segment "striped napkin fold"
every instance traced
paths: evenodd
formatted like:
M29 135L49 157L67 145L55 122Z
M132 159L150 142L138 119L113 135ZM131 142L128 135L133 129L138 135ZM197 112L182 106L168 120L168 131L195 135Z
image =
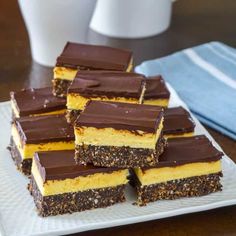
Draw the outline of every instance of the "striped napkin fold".
M149 76L161 74L164 78L177 92L190 109L201 122L214 129L236 140L236 49L219 42L212 42L180 51L168 56L158 59L143 62L143 63L135 68L135 71Z

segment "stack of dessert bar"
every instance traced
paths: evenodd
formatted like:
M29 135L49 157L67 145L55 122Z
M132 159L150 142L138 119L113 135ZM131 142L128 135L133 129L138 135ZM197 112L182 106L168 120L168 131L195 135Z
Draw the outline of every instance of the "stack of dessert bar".
M120 72L104 71L84 71L82 72L78 72L74 80L68 90L67 97L67 119L69 123L73 122L84 108L86 104L89 100L104 101L110 101L124 103L142 104L146 104L160 106L161 103L163 107L167 107L170 95L169 91L165 85L164 81L161 76L151 77L146 77L143 75L135 73Z
M220 179L222 173L220 160L223 154L216 149L204 135L194 136L195 124L188 111L181 107L168 108L170 93L164 80L160 75L149 77L132 72L133 60L132 51L102 46L67 43L62 53L57 59L51 88L25 89L20 92L10 92L12 111L12 131L10 147L11 155L18 169L25 174L30 176L29 190L34 199L38 211L41 216L46 216L62 214L109 206L125 201L125 187L129 181L137 193L137 204L141 206L151 202L163 199L175 199L181 197L200 196L222 190Z
M48 216L69 213L91 209L105 207L121 202L125 201L124 188L128 181L127 180L128 170L124 168L110 168L96 167L90 164L85 166L76 164L74 157L74 151L62 151L42 152L36 153L33 159L32 172L29 188L34 199L38 211L41 216Z
M84 111L80 115L75 122L75 158L77 163L85 165L92 162L95 166L116 167L130 168L155 166L158 162L158 158L163 152L166 145L166 141L163 137L163 117L164 115L163 108L156 106L137 104L119 103L111 102L92 101L88 102Z
M57 96L64 97L67 95L67 90L69 86L73 80L75 76L78 71L91 70L100 70L123 71L130 72L133 67L133 61L132 52L128 50L113 48L105 46L79 44L68 42L60 56L57 59L56 65L54 69L53 90L53 94Z
M53 88L25 89L18 92L10 92L12 111L12 130L10 148L11 155L18 169L26 175L31 175L30 179L29 189L33 197L37 208L40 215L44 216L61 214L108 206L125 201L124 188L128 181L128 168L111 167L109 168L101 167L96 167L92 164L86 165L77 165L74 158L75 154L75 139L73 126L66 121L66 98L68 86L70 85L78 71L82 74L87 71L100 71L105 73L105 69L111 73L127 73L132 70L132 53L126 50L100 46L67 43L62 53L58 58L54 71ZM134 75L132 79L130 87L131 100L138 103L139 95L142 91L142 82L143 76L139 75ZM132 90L133 83L138 85ZM126 99L126 94L123 95L124 99ZM91 87L95 86L90 84Z

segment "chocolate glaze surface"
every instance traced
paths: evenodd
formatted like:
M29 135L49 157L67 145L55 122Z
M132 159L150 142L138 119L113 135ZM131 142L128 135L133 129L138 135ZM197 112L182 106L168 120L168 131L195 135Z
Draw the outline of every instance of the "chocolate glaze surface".
M161 107L148 105L135 104L121 103L111 102L93 101L89 101L86 106L85 109L76 120L75 125L76 127L87 126L85 127L108 128L112 128L120 130L127 130L136 132L138 130L146 132L155 133L159 125L161 119L163 115L163 110Z
M155 76L147 77L146 82L146 89L144 95L144 99L169 99L170 97L170 93L165 84L165 82L161 75L159 75Z
M135 98L139 99L141 95L144 76L140 74L134 73L121 72L111 71L79 71L76 76L71 85L67 93L78 93L83 96L88 97L96 97L100 96L113 97L118 97Z
M195 127L195 124L188 111L184 109L184 108L180 106L181 107L168 108L164 110L164 124L163 133L166 134L181 134L189 132L193 132Z
M216 161L222 159L223 153L217 150L212 144L208 138L204 135L199 135L191 137L183 138L178 138L168 139L168 144L163 154L159 157L159 161L156 167L172 167L190 163L203 162L207 162ZM142 168L143 172L144 171L151 168Z
M66 109L66 99L53 96L52 92L52 88L48 87L44 88L40 88L34 89L35 88L26 89L16 92L10 92L10 97L13 102L15 105L21 117L22 116L26 116L34 114L38 114L48 112L64 109Z
M68 42L65 47L61 55L57 59L56 66L63 66L67 67L76 68L82 67L84 69L100 69L109 70L126 71L130 62L132 58L132 52L128 50L121 49L104 46L93 45L81 44L76 43Z
M30 144L63 141L70 141L74 140L74 131L72 126L68 124L64 115L50 115L50 116L28 117L19 118L14 121L14 123L20 135L22 143Z
M110 168L102 167L96 167L91 164L83 165L77 165L74 159L75 152L71 150L72 151L60 151L40 152L35 154L34 159L35 162L38 168L40 174L44 182L48 180L62 180L68 178L75 178L79 176L84 176L91 175L97 173L107 173L123 169L125 168L118 168L114 167Z

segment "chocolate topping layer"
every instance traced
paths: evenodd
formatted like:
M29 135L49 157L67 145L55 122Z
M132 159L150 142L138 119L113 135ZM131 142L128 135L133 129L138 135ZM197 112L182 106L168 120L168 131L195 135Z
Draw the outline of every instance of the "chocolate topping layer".
M57 59L56 66L62 66L69 67L73 68L84 67L88 69L100 69L109 70L126 71L131 61L132 57L132 52L128 50L121 49L104 46L92 45L81 44L68 42L65 47L61 55Z
M163 167L168 167L181 165L190 163L203 162L207 162L216 161L221 159L224 154L216 149L205 135L199 135L195 136L186 138L177 138L169 139L168 144L163 154L159 157L159 161L156 166L156 168ZM142 168L143 172L144 171L151 168Z
M188 111L186 110L182 107L176 107L172 108L168 108L164 110L164 124L163 133L166 134L182 134L188 132L193 132L195 127L195 124Z
M85 109L76 120L75 125L76 127L87 126L85 127L108 128L112 128L120 130L138 131L138 130L146 132L155 133L158 128L161 119L163 115L163 110L161 107L148 105L135 104L121 103L110 102L94 101L89 101L86 106Z
M48 87L44 88L40 88L34 89L35 88L26 89L16 92L10 92L10 97L11 99L14 103L20 115L21 116L25 116L53 111L64 109L66 109L66 100L67 99L54 97L52 93L52 88Z
M74 131L72 126L68 124L64 115L50 115L50 116L28 117L19 118L14 121L14 123L20 135L22 142L27 144L42 143L62 141L70 141L74 140Z
M96 167L91 164L83 165L77 165L74 159L75 152L73 151L52 151L48 152L44 152L36 153L34 157L34 160L37 166L41 176L44 182L48 180L60 180L68 178L75 178L79 176L84 176L91 175L97 173L107 173L123 169L114 167L110 168L100 167Z
M146 90L144 94L144 99L153 99L164 98L169 99L170 95L170 93L165 84L164 80L161 75L156 75L158 76L147 77L146 82Z
M71 85L67 93L78 93L83 96L88 97L106 96L109 97L118 97L135 98L139 99L141 95L144 76L140 74L134 73L110 71L79 71L76 76Z

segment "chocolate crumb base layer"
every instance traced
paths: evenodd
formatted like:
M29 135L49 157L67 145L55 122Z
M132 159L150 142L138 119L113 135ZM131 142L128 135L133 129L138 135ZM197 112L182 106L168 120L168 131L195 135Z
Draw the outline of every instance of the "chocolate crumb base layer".
M222 190L222 186L220 182L220 177L222 176L222 172L212 174L193 177L169 181L168 182L149 185L144 185L136 184L135 187L138 197L137 204L144 207L147 203L152 202L159 200L173 200L178 198L187 197L195 197L202 196Z
M115 204L120 203L125 201L125 196L124 192L125 188L125 185L120 185L115 187L111 187L95 189L88 190L80 192L74 192L55 195L46 196L42 196L39 190L33 177L31 176L30 184L29 184L28 188L30 192L34 199L35 204L37 208L39 215L45 217L47 216L60 215L68 213L78 212L98 208L102 208L110 206Z
M12 136L10 140L10 144L8 148L8 149L10 152L12 158L18 170L22 172L24 174L28 176L30 175L31 171L32 159L28 159L22 160L21 155L14 142L12 138Z
M124 147L108 146L100 146L86 145L80 146L82 145L76 145L75 152L75 159L77 163L85 165L88 163L92 163L96 166L113 167L130 168L130 167L134 168L139 167L148 167L155 166L158 162L158 157L162 154L167 143L165 139L162 136L158 141L155 149L133 148L122 146Z
M79 115L81 111L82 110L73 110L67 109L66 114L66 119L68 123L73 124Z
M52 82L53 91L52 92L54 96L61 97L66 97L67 95L67 91L72 82L73 81L68 80L58 79L53 79Z

